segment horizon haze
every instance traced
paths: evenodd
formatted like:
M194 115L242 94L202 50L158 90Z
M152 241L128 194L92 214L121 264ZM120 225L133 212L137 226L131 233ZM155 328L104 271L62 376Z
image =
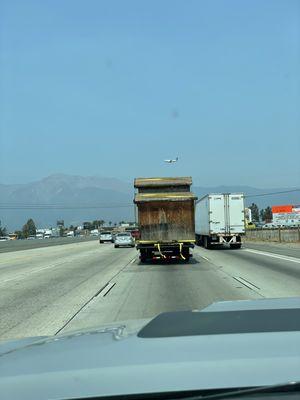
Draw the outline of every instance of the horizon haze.
M13 229L21 228L28 218L33 218L39 228L55 226L57 220L63 219L67 225L80 225L85 221L101 219L118 223L123 220L134 220L134 208L133 203L134 191L133 182L125 182L119 179L113 178L68 175L64 174L54 174L39 180L25 184L7 185L0 184L0 220L3 226ZM247 195L245 203L247 207L254 201L261 209L269 205L300 204L300 189L295 192L277 194L288 188L277 187L270 190L276 194L264 196L266 190L246 185L227 185L206 187L193 184L192 189L199 198L209 193L241 192Z

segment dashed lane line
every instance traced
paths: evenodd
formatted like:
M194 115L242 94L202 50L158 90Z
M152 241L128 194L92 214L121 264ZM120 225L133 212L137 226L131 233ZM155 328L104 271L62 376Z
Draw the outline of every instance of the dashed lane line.
M200 257L204 259L209 262L210 262L210 259L206 257L201 255Z
M300 259L288 256L284 256L279 254L272 253L260 251L258 250L248 249L244 249L241 251L244 251L252 253L263 256L271 257L279 259L290 262L294 262L295 263L300 264Z

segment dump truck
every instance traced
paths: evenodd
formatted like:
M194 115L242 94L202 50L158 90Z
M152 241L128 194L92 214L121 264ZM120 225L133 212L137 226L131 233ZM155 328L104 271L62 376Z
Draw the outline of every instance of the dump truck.
M205 247L206 248L211 248L216 245L224 245L229 244L231 248L240 248L242 237L245 233L245 218L244 197L244 193L218 193L216 194L208 194L196 202L196 243Z
M162 177L160 178L136 178L134 182L134 186L136 190L134 201L136 205L140 236L136 243L136 247L140 252L140 261L144 262L149 259L160 259L164 260L179 259L188 261L191 255L189 250L194 247L195 239L195 203L196 197L190 190L192 179L191 177Z

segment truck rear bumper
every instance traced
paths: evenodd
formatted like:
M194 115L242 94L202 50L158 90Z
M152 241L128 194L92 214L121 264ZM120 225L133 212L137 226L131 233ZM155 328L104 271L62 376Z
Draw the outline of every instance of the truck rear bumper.
M190 241L186 241L170 242L164 242L144 241L138 241L136 245L137 250L142 249L157 249L158 245L159 245L161 249L167 250L168 249L172 250L179 247L181 243L183 247L194 248L195 243L195 239Z
M210 245L231 244L234 244L242 242L241 241L241 235L239 234L235 235L215 235L210 236Z
M194 248L194 239L193 241L177 242L154 242L146 241L148 242L139 241L136 246L137 249L140 250L140 259L142 260L151 259L155 260L156 259L162 259L166 260L177 259L187 260L192 256L189 252L189 248Z

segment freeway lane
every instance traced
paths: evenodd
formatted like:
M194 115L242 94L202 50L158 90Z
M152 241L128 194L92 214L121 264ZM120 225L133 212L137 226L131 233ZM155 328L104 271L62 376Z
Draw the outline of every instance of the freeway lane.
M111 244L100 245L95 241L35 249L2 254L0 262L0 339L38 335L44 335L55 334L71 318L115 275L121 271L136 254L135 249L123 249L122 253L114 252Z
M110 244L100 245L94 241L1 254L0 264L0 338L4 339L36 335L50 335L80 329L91 328L120 321L150 318L164 311L191 309L200 309L215 301L226 300L290 296L300 296L300 259L285 255L279 258L273 253L246 247L239 250L208 250L198 247L194 248L194 256L189 265L183 262L175 264L154 263L140 264L136 249L116 249Z
M272 257L268 255L264 255L248 252L246 248L239 250L228 249L208 250L196 246L194 250L194 257L189 264L141 264L137 261L128 265L113 281L114 285L105 297L99 296L95 298L65 327L64 332L85 328L87 326L94 328L102 324L113 323L120 321L151 318L161 312L168 311L192 309L200 309L215 301L272 297L285 297L300 296L300 259L292 258L288 260Z
M98 238L90 236L84 237L62 237L47 239L22 240L0 241L0 253L12 252L37 248L52 246L62 245L66 244L83 242L93 240L97 240Z
M293 257L300 258L300 242L296 243L287 243L265 242L260 242L246 241L243 246L245 248L266 252L284 255Z

